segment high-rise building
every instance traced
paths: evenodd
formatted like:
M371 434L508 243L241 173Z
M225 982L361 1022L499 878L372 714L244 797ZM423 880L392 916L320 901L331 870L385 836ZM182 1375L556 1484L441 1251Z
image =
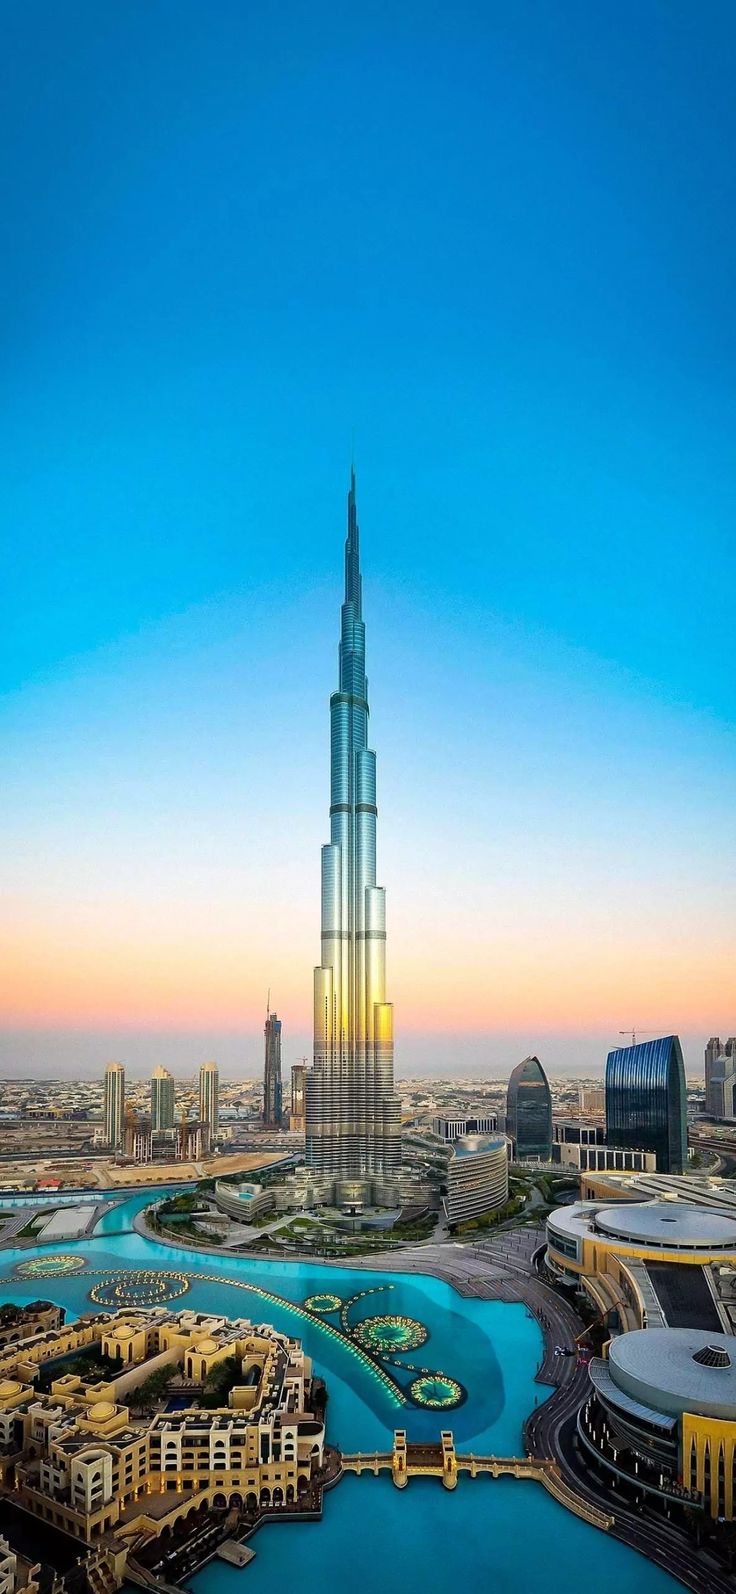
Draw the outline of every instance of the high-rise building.
M736 1037L730 1037L723 1045L719 1037L711 1037L705 1048L705 1112L716 1118L731 1119L736 1115Z
M531 1159L550 1160L552 1144L552 1109L550 1088L544 1069L536 1056L529 1056L516 1066L510 1075L507 1092L506 1131L514 1145L514 1154L517 1161Z
M736 1056L725 1051L711 1064L706 1095L706 1112L715 1118L727 1120L733 1120L736 1115Z
M154 1069L151 1079L151 1124L153 1131L173 1128L175 1111L175 1093L174 1078L166 1068L158 1066Z
M367 745L368 706L355 478L352 470L348 501L348 524L345 551L345 593L341 613L338 690L331 696L331 840L322 850L321 887L321 962L314 975L314 1062L306 1081L306 1162L313 1170L349 1178L363 1178L397 1172L401 1163L400 1102L393 1089L393 1008L385 999L385 892L376 885L376 758Z
M658 1172L682 1174L687 1162L686 1090L682 1050L678 1036L667 1036L612 1050L608 1055L606 1069L606 1143L613 1148L633 1147L656 1153Z
M209 1062L202 1065L199 1074L199 1120L209 1126L211 1145L217 1139L219 1124L219 1071L216 1062Z
M264 1031L265 1047L263 1121L266 1127L280 1127L282 1123L281 1035L282 1025L276 1014L268 1010Z
M723 1054L723 1047L720 1037L712 1036L706 1044L704 1054L705 1088L705 1108L707 1113L713 1113L711 1085L714 1065Z
M125 1073L123 1065L117 1062L112 1062L106 1066L104 1078L103 1118L105 1143L114 1150L122 1146L125 1115Z
M306 1061L291 1066L291 1107L289 1119L289 1128L298 1132L304 1132L305 1124L305 1104L306 1076L307 1072Z

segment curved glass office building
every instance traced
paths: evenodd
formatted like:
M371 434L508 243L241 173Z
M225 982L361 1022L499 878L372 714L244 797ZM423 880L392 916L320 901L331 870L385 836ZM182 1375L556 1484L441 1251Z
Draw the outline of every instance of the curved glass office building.
M678 1036L668 1036L617 1049L608 1054L606 1069L606 1102L607 1144L612 1147L635 1147L656 1153L658 1172L682 1174L687 1162L686 1089L682 1050Z
M507 1094L506 1131L514 1143L516 1160L521 1161L534 1157L548 1162L551 1157L552 1133L552 1117L551 1094L546 1075L537 1056L530 1056L516 1066L510 1076Z
M376 883L376 756L367 744L369 710L365 666L365 640L354 471L348 497L348 524L345 548L345 594L341 612L341 638L339 648L339 687L330 700L331 732L331 840L322 850L321 964L314 971L314 1065L307 1075L305 1136L307 1165L321 1172L351 1178L397 1173L401 1159L399 1100L393 1092L393 1008L385 999L385 892Z

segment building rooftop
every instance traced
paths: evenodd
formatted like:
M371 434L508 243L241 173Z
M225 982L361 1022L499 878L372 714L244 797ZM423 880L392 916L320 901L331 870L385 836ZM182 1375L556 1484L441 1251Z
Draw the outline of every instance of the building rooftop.
M586 1175L586 1183L606 1191L610 1198L625 1201L642 1201L652 1199L665 1199L672 1202L729 1210L736 1214L736 1186L732 1180L708 1175L671 1175L660 1173L624 1173L600 1170Z
M603 1399L609 1401L619 1409L656 1428L669 1432L674 1428L676 1421L675 1417L666 1415L635 1399L618 1388L611 1375L609 1363L602 1358L592 1358L589 1367L589 1376L595 1390Z
M664 1324L671 1327L692 1328L720 1332L728 1326L726 1321L722 1321L716 1302L709 1286L707 1272L703 1267L679 1265L675 1262L650 1261L647 1270L664 1318Z
M570 1206L556 1208L547 1218L547 1227L553 1237L555 1233L577 1239L597 1234L607 1237L613 1246L617 1245L685 1252L722 1253L724 1257L736 1257L736 1217L727 1212L665 1201L643 1203L624 1203L611 1207L592 1202L577 1202Z
M507 1143L504 1136L492 1136L480 1134L468 1134L452 1143L452 1149L455 1157L462 1158L493 1152L505 1151Z
M704 1209L696 1205L663 1201L654 1201L640 1204L627 1204L598 1210L594 1217L595 1227L604 1234L638 1244L654 1243L669 1247L673 1246L712 1249L736 1249L736 1218L726 1213Z
M736 1337L705 1330L679 1328L652 1328L630 1332L612 1340L609 1351L609 1371L615 1386L632 1399L667 1415L679 1417L684 1411L733 1421L736 1404Z

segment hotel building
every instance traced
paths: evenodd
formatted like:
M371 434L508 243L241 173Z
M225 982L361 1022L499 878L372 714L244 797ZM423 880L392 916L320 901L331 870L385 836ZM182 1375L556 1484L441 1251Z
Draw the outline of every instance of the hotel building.
M449 1225L453 1227L485 1215L507 1203L509 1192L509 1173L508 1144L504 1136L491 1137L471 1134L456 1140L451 1145L447 1171L447 1194L445 1200L445 1209Z
M157 1536L195 1507L212 1510L242 1507L253 1512L294 1505L308 1492L324 1460L324 1425L311 1409L313 1386L311 1363L298 1342L268 1326L190 1311L173 1314L157 1308L87 1315L70 1325L0 1353L0 1487L26 1510L91 1547L112 1533L121 1550ZM178 1378L189 1404L143 1417L136 1391L162 1367ZM63 1360L51 1369L46 1390L34 1386L45 1364L81 1350L107 1357L96 1380L63 1370ZM234 1373L225 1404L211 1409L198 1406L198 1399L214 1368L224 1362Z

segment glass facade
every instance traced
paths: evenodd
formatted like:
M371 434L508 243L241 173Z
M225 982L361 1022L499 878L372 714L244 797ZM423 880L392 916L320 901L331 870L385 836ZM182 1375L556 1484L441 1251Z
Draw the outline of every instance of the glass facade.
M322 848L321 922L321 961L314 980L314 1061L306 1082L306 1162L323 1173L353 1177L396 1172L400 1164L400 1105L393 1084L393 1008L385 999L385 893L376 883L376 757L367 745L369 711L354 471L348 497L348 525L345 549L345 594L342 606L338 690L331 696L331 771L330 842Z
M608 1054L606 1070L606 1096L607 1144L613 1147L630 1147L654 1152L657 1159L657 1172L681 1174L687 1163L686 1088L682 1050L678 1036L668 1036L617 1049Z
M151 1128L155 1131L173 1128L175 1119L175 1082L170 1072L161 1066L154 1070L151 1080Z
M263 1122L266 1127L281 1127L283 1117L282 1105L281 1041L282 1025L276 1014L268 1012L264 1032L265 1045Z
M514 1142L516 1159L538 1158L548 1162L551 1158L552 1136L552 1111L550 1087L541 1064L536 1056L530 1056L515 1067L509 1079L507 1097L506 1130Z

